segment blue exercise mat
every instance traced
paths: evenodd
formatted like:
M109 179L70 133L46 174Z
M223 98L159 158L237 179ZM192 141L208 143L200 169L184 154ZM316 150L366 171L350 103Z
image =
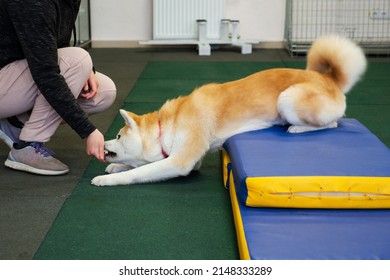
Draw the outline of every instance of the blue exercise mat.
M287 126L277 126L266 129L239 134L230 138L225 142L224 147L231 163L231 170L240 201L249 206L260 207L268 207L347 208L390 208L390 150L373 134L363 125L355 119L341 119L337 128L295 134L287 133Z
M386 208L389 204L390 151L381 141L359 122L353 119L341 119L338 128L297 134L286 133L287 127L273 127L268 129L244 133L231 137L224 145L225 150L223 154L225 181L230 193L241 259L286 260L359 260L390 259L390 210L382 209L341 209L333 206L344 208L371 208ZM270 204L283 205L283 208L257 207L248 207L248 200L263 202L270 199ZM298 202L293 204L295 208L288 207L290 199ZM307 203L314 206L319 209L307 208Z
M345 210L287 209L261 208L247 207L240 202L239 209L242 220L242 225L246 241L249 259L266 260L374 260L379 259L390 260L390 210ZM241 256L246 254L239 249Z

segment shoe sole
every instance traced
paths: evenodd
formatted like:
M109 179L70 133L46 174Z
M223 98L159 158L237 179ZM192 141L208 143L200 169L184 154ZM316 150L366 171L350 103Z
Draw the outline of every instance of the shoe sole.
M61 175L65 174L69 172L69 169L65 170L60 170L54 171L56 170L50 170L38 169L25 164L14 161L7 159L5 162L5 166L6 166L12 169L18 170L40 175L51 175L49 176L57 175Z
M13 144L12 138L11 140L5 133L0 130L0 139L10 148L12 148Z

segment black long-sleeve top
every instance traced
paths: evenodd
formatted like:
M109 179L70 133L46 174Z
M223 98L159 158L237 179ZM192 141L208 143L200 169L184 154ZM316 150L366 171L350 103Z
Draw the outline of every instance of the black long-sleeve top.
M72 35L72 31L76 19L80 4L80 0L0 0L0 68L17 60L26 59L33 79L41 93L62 119L70 125L82 138L86 137L97 128L89 120L87 115L82 109L76 101L60 71L58 63L58 55L57 48L68 47Z

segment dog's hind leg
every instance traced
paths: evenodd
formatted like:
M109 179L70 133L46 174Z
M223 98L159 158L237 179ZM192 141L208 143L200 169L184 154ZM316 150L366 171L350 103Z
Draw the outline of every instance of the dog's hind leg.
M291 125L287 131L291 133L299 133L303 132L337 127L337 120L343 116L346 107L344 94L337 92L328 93L325 89L318 88L318 86L307 83L302 83L290 87L280 94L277 105L280 116L284 119Z
M331 123L330 124L319 127L315 126L301 125L290 125L287 130L287 132L292 133L299 133L311 131L326 129L331 128L335 128L338 126L337 121L335 121Z

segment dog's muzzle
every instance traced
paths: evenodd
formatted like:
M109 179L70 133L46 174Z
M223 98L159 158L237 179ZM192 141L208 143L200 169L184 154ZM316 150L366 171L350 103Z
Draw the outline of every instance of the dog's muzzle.
M117 154L114 152L108 150L104 150L105 159L106 158L111 158L116 156Z

